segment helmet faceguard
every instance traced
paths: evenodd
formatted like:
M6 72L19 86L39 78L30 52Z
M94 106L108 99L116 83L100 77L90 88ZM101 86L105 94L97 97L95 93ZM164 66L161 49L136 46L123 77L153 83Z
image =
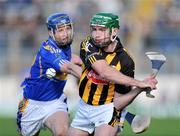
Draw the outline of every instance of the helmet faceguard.
M116 39L117 35L111 34L113 33L113 29L118 28L119 30L119 20L118 16L111 13L98 13L96 14L92 17L90 22L91 34L91 38L95 45L96 45L101 48L108 46L110 44ZM93 36L92 35L93 28L94 26L103 27L101 28L106 28L110 29L108 31L110 36L108 37L110 38L106 37L105 36L104 42L100 44L96 43L96 42Z
M47 29L52 32L51 36L54 40L60 47L65 47L63 46L70 45L72 43L73 39L73 25L72 21L68 15L66 14L58 13L57 13L50 15L47 19L46 26L47 24ZM61 38L57 40L55 37L55 33L58 31L61 31L62 28L64 28L64 30L67 35L68 36L64 39L63 37L59 37Z

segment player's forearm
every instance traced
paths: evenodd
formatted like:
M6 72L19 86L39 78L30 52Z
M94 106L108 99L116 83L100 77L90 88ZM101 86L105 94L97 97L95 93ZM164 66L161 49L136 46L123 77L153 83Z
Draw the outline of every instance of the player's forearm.
M127 76L123 74L114 68L108 65L106 61L104 60L99 60L95 62L91 65L94 70L103 78L111 82L113 82L117 84L120 84L130 86L136 86L142 88L149 87L146 85L147 84L143 82Z
M102 74L103 77L108 80L115 83L120 84L126 85L129 86L135 86L139 87L141 83L142 82L135 79L130 77L129 77L121 73L115 69L111 67L107 66L109 67L104 68L104 72Z
M115 108L119 110L123 109L128 105L131 103L132 103L132 102L138 95L139 94L142 92L139 88L135 87L136 88L133 88L130 92L126 94L122 94L120 95L116 93L115 92L114 103Z
M75 64L71 64L70 69L70 74L74 75L75 77L80 78L81 76L82 70L81 66L79 66Z
M129 86L135 86L139 87L141 83L141 81L139 81L133 78L127 76L121 73L113 68L111 68L109 72L108 69L105 76L105 78L118 84L121 84Z
M82 69L81 66L75 64L71 62L66 62L68 63L64 63L62 67L61 65L61 72L68 73L66 74L71 74L78 78L82 77L81 76Z
M82 65L82 61L78 55L74 54L72 54L71 62L73 63L81 66Z

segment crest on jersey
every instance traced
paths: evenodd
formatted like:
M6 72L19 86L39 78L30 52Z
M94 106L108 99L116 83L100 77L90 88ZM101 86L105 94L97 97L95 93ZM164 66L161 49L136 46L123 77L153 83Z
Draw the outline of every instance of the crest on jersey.
M85 50L87 52L91 52L89 48L89 47L93 47L93 45L91 43L87 42L84 44L83 45L82 50Z
M51 47L48 45L47 45L43 47L45 48L45 49L49 51L51 50Z

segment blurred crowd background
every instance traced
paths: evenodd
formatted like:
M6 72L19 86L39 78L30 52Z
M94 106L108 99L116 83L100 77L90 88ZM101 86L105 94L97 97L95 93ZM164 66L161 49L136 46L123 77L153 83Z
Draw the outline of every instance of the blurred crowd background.
M120 16L120 33L119 35L124 46L129 49L129 51L132 55L136 63L136 74L139 75L148 74L151 72L150 63L145 55L145 51L158 51L162 53L167 57L167 61L161 70L159 77L160 88L165 85L164 89L161 89L164 95L161 95L161 104L164 104L165 99L169 102L165 91L172 92L175 94L171 96L172 100L177 100L173 102L179 106L180 100L180 88L178 85L180 81L180 60L179 62L180 54L180 0L0 0L0 85L0 106L1 112L6 111L7 107L4 105L14 103L17 94L20 89L19 85L25 72L30 65L42 41L47 39L46 19L51 13L58 12L64 12L69 14L72 18L74 22L74 41L72 46L73 52L79 54L79 46L81 41L89 32L89 21L93 14L100 11L107 12L112 12ZM176 113L180 116L180 107ZM11 111L17 107L13 108L7 112Z
M118 14L120 18L120 35L122 42L130 51L139 65L137 70L141 72L148 72L144 69L143 56L145 51L159 51L167 55L169 63L164 69L163 67L165 73L180 73L180 64L177 59L180 55L180 0L112 0L111 2L107 0L77 0L73 2L69 0L7 0L0 0L0 58L1 64L0 71L0 75L15 74L19 73L21 70L29 65L41 42L47 38L47 30L45 24L47 16L54 12L64 12L69 14L74 19L75 33L75 39L73 45L74 52L78 53L80 41L89 33L89 20L93 14L99 11L112 12Z

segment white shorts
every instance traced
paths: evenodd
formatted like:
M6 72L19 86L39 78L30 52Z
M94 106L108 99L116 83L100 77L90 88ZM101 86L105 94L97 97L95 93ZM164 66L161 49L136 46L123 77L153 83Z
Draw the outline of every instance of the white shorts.
M76 113L75 117L72 122L71 125L71 127L79 129L87 132L91 134L93 132L95 128L103 124L109 124L107 125L115 124L115 121L113 117L115 115L114 112L114 107L113 103L111 103L109 104L96 106L90 105L86 103L81 99L79 103L78 109Z
M41 128L44 128L44 123L49 116L58 111L62 111L67 112L66 96L63 93L60 98L50 101L45 102L28 99L23 98L23 99L19 104L17 116L17 123L19 132L24 136L32 136L38 132Z

